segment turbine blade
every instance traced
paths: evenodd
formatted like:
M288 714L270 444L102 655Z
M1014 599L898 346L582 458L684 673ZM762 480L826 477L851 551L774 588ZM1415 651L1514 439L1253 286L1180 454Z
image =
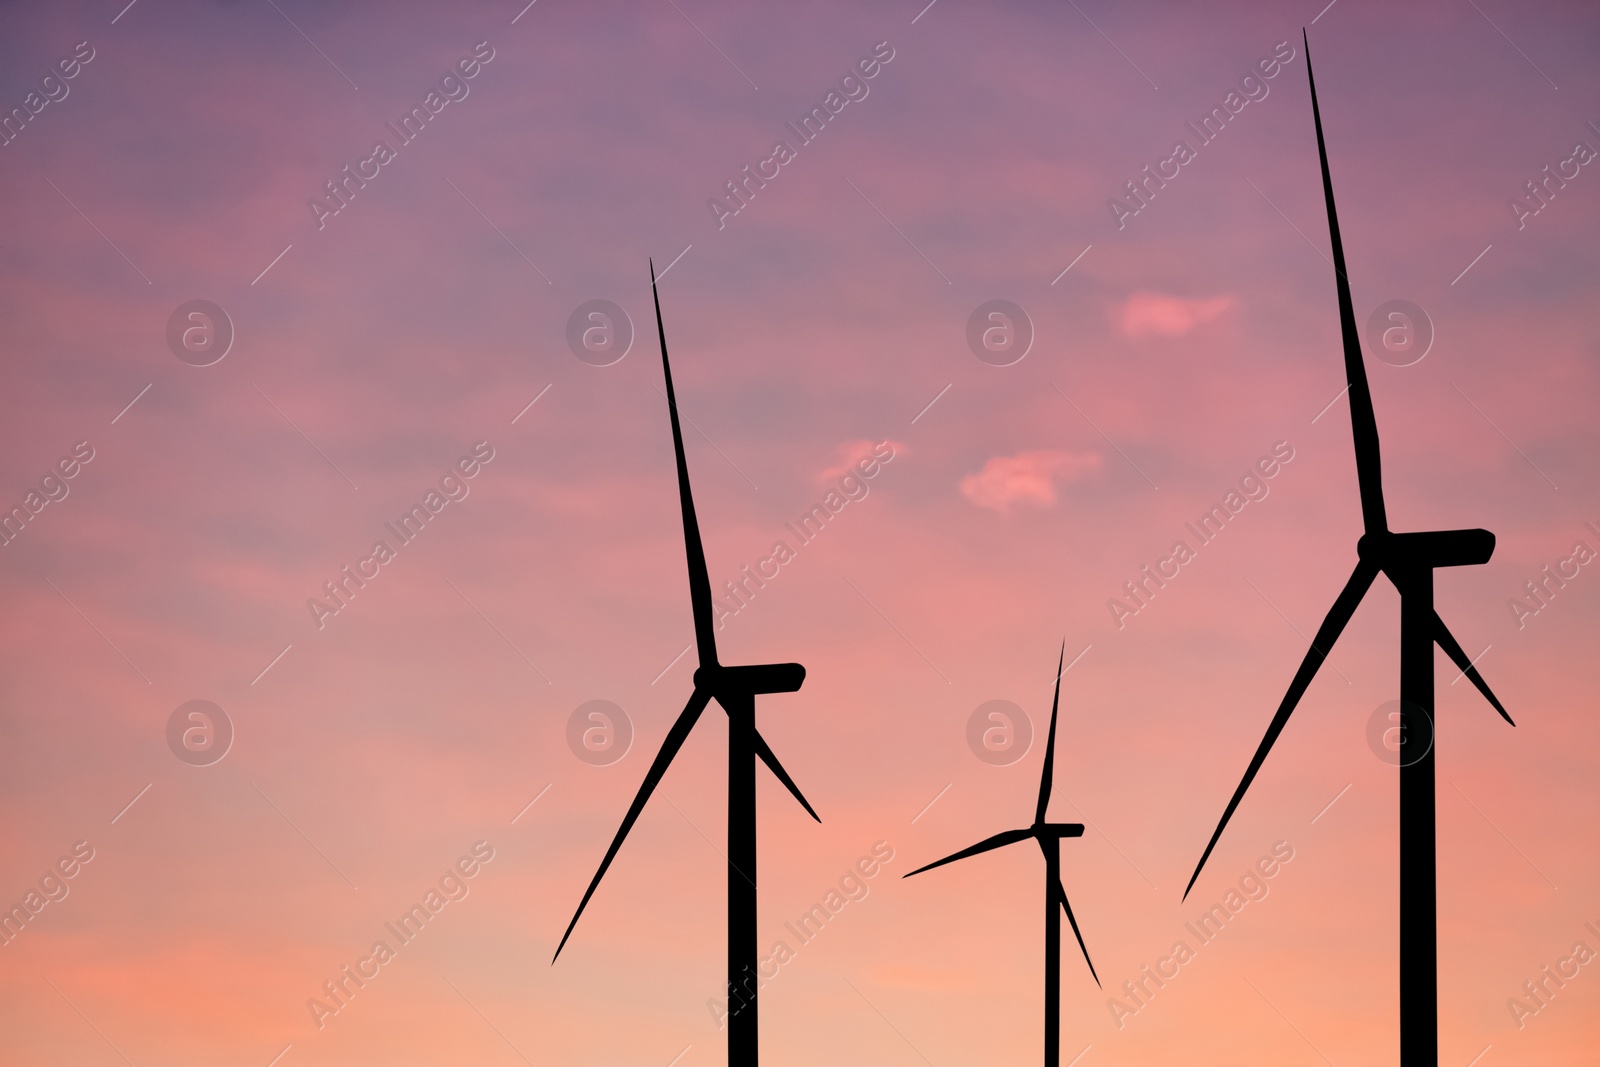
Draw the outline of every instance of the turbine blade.
M655 307L674 448L697 651L701 667L717 665L711 587L687 469L683 440L668 357L655 275L651 262L652 291Z
M1516 725L1504 707L1488 686L1486 682L1453 636L1440 616L1435 611L1434 618L1436 641L1440 646L1506 721L1512 725Z
M780 781L791 793L814 820L820 823L820 818L803 795L758 731L755 731L755 749L757 754Z
M908 873L906 878L960 859L965 858L1024 840L1034 836L1031 829L1019 829L1000 833L985 839L974 845Z
M1090 958L1074 915L1071 908L1063 885L1058 881L1056 886L1057 894L1088 966L1098 986L1101 986L1097 973Z
M1036 811L1036 823L1044 823L1053 783L1053 763L1060 687L1065 645L1063 641L1058 668L1046 753L1044 758L1040 790Z
M1369 534L1387 531L1386 515L1382 489L1380 447L1371 394L1362 356L1359 331L1354 311L1337 217L1308 44L1303 35L1308 73L1336 279L1346 373L1349 389L1352 427L1365 531Z
M1331 649L1380 570L1376 563L1361 559L1318 630L1239 786L1234 793L1183 894L1186 898L1228 823L1303 694Z
M553 963L566 943L583 911L654 790L713 695L708 690L696 689L667 735L601 863L586 891L552 959Z

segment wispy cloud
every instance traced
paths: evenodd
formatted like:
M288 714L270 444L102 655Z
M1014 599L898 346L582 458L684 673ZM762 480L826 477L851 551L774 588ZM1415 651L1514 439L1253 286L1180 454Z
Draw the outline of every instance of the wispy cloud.
M1209 298L1184 298L1151 291L1139 291L1113 307L1111 312L1114 324L1120 333L1129 338L1162 337L1180 337L1188 334L1201 325L1214 321L1233 309L1237 301L1230 294Z
M1015 505L1025 504L1046 508L1056 503L1056 483L1078 481L1099 470L1103 463L1099 452L1072 453L1050 450L1020 452L1010 456L996 456L988 460L981 471L963 478L960 485L963 495L976 506L1006 513Z

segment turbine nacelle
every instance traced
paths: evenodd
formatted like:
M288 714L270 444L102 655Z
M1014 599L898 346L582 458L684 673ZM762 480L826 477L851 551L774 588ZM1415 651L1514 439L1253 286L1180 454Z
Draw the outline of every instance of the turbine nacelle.
M805 677L805 668L797 663L726 666L714 663L698 667L693 676L695 688L717 695L725 693L730 696L795 692L801 688Z
M1037 823L1029 829L1030 833L1040 840L1041 844L1047 839L1053 839L1075 838L1083 836L1084 830L1084 824L1072 823Z
M1357 549L1359 557L1387 571L1392 567L1420 567L1429 569L1456 566L1480 565L1490 561L1496 542L1494 533L1481 529L1395 533L1386 531L1365 534L1358 540Z

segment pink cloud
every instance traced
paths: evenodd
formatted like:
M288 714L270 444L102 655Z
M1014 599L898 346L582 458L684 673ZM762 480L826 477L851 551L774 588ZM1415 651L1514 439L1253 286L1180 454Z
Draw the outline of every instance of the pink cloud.
M1012 456L996 456L987 461L982 471L963 478L960 485L962 493L975 505L1005 513L1013 504L1027 503L1042 507L1052 505L1056 499L1055 480L1075 481L1100 468L1101 456L1096 451L1078 454L1047 450L1022 452Z
M1207 299L1190 299L1142 290L1133 294L1113 311L1113 321L1123 335L1130 338L1155 336L1176 337L1186 335L1200 325L1215 320L1234 307L1236 302L1233 296L1225 295Z
M892 440L876 442L864 439L843 442L836 448L834 462L816 474L816 481L820 483L836 479L848 473L855 472L857 463L872 455L875 448L885 444L897 456L907 454L908 448L903 442Z

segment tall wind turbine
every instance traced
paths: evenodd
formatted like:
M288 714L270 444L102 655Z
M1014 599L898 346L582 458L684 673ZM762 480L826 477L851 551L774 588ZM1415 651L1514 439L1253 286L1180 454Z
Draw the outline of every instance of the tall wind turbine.
M1486 564L1495 546L1494 534L1482 529L1397 533L1388 530L1381 481L1379 440L1345 265L1307 42L1307 63L1336 278L1361 503L1365 529L1357 544L1358 563L1317 633L1191 878L1185 897L1316 672L1378 574L1383 572L1401 596L1400 715L1400 1034L1402 1067L1436 1067L1438 1056L1434 710L1435 706L1433 647L1438 644L1508 723L1515 724L1433 607L1433 571L1440 567Z
M758 971L756 870L757 863L755 759L760 758L814 819L821 821L755 727L755 695L798 691L804 681L805 667L796 663L726 666L719 663L715 645L711 586L692 497L652 262L651 276L675 456L692 609L699 661L690 698L664 740L552 959L558 958L578 920L636 820L709 702L714 698L728 714L727 877L727 964L730 1001L735 986L746 991L748 1000L728 1015L728 1063L732 1065L756 1067L759 1051L757 1004Z
M944 858L917 869L904 876L909 877L949 863L1031 838L1037 841L1046 862L1045 895L1045 1004L1044 1067L1059 1067L1061 911L1065 913L1095 981L1100 984L1085 946L1060 877L1060 841L1064 838L1082 837L1084 824L1046 822L1046 816L1053 780L1053 761L1064 647L1058 669L1050 727L1034 821L1030 827L1002 832Z

